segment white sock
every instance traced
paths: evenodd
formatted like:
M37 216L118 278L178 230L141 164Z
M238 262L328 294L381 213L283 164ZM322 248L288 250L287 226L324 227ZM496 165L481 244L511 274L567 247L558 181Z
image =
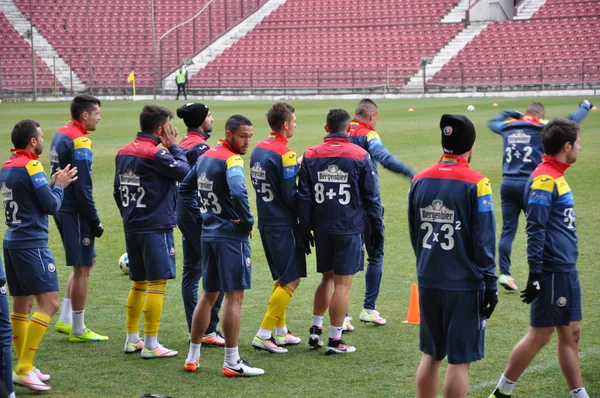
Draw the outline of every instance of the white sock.
M224 353L225 357L225 362L230 366L236 366L240 358L238 350L238 347L225 347Z
M260 339L266 340L271 338L272 336L272 334L270 330L259 328L257 335Z
M139 333L140 332L130 333L128 331L127 336L127 341L134 343L136 343L140 340Z
M157 348L158 344L158 337L157 335L151 336L145 335L144 338L144 346L149 350L153 350Z
M574 398L589 398L589 397L584 387L580 387L582 388L577 388L575 389L570 391L571 397Z
M16 398L15 392L13 392L7 397L10 398Z
M79 311L72 311L72 329L71 333L75 336L78 336L84 333L84 318L85 310L81 310Z
M313 326L322 327L323 322L324 318L323 316L313 315L312 318L312 324Z
M189 351L187 357L186 362L193 362L200 359L200 350L201 344L198 344L190 343Z
M372 315L375 311L376 310L364 309L364 311L365 311L370 315Z
M289 333L288 332L287 326L282 326L284 327L276 327L276 335L279 336L285 336Z
M512 393L516 383L506 378L504 374L502 374L497 386L502 392L511 393Z
M341 326L330 326L330 332L329 337L332 339L341 338L342 334L343 327Z
M62 307L59 319L61 321L65 324L67 325L71 325L72 323L72 313L71 300L67 298L64 298L62 303Z

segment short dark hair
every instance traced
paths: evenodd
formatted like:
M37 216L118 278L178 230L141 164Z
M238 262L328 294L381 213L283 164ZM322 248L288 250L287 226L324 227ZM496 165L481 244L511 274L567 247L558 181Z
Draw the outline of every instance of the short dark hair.
M580 131L578 124L574 121L563 118L556 118L547 124L542 131L541 135L544 151L545 154L553 156L559 153L567 142L574 144Z
M346 127L351 121L351 116L346 110L342 109L331 109L328 114L326 123L329 133L343 133Z
M139 117L141 131L147 133L154 133L158 128L163 125L169 120L173 117L173 113L168 109L162 106L156 105L146 105L142 110Z
M282 102L274 103L267 113L267 120L270 127L273 131L278 132L282 129L284 123L291 120L295 110L290 104Z
M85 112L91 113L94 105L101 106L101 102L98 98L88 95L78 95L73 99L70 107L71 113L71 117L76 120L78 120L82 113Z
M375 112L379 110L376 104L373 100L366 98L359 102L355 110L355 116L366 117L368 117L371 112Z
M532 115L538 117L545 115L545 110L543 105L539 102L531 102L533 103L529 104L525 111L525 115L526 114Z
M11 133L11 140L15 149L25 149L29 143L31 138L37 138L37 128L41 126L39 123L33 120L27 120L20 120L14 127Z
M233 115L227 120L226 124L225 129L234 133L242 126L252 126L252 122L247 118L245 116L239 115Z

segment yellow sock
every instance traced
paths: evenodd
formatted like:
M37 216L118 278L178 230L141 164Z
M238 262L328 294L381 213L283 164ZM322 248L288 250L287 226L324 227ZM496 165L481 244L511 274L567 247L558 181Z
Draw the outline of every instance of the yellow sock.
M149 281L148 286L146 300L144 306L144 315L145 322L144 335L149 336L154 336L158 335L159 325L162 312L164 297L164 293L166 289L166 280L158 280L156 281Z
M143 307L144 297L146 293L147 281L137 282L134 281L128 296L126 306L126 329L127 333L139 333L139 324Z
M47 330L49 322L51 321L51 317L48 316L36 311L31 317L27 325L27 329L24 342L15 371L18 375L23 375L34 369L33 363L36 352Z
M18 313L16 312L11 312L10 316L10 320L12 328L13 334L13 342L16 353L17 358L19 358L25 339L29 318L29 314Z
M275 281L272 287L272 294L274 293L277 288L278 287L280 286L278 282L279 281Z
M294 292L294 288L288 285L279 285L273 293L268 304L268 308L261 324L261 329L271 330L274 328L278 320L285 316L285 312L288 305Z

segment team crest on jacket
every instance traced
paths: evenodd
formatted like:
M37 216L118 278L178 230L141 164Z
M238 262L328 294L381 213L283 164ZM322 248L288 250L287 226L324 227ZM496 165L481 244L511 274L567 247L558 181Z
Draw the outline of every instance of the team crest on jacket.
M564 297L560 297L559 299L558 297L556 304L560 307L564 307L567 303L567 299Z
M198 177L197 182L198 190L207 191L213 191L213 181L209 181L206 176L206 173L203 173Z
M140 181L140 177L135 174L131 169L127 169L124 173L119 175L119 179L120 185L136 186L140 186L141 185Z
M171 256L175 255L175 251L174 247L171 247L170 252L169 252Z
M450 126L445 126L443 130L443 134L446 136L450 136L452 134L453 130L454 129Z
M318 176L318 182L348 183L348 173L344 172L338 168L340 167L336 165L328 165L327 169L322 171L317 172Z
M529 144L531 140L531 136L525 134L522 130L518 130L511 134L507 137L508 144Z
M252 167L250 171L251 173L251 178L261 180L266 180L266 172L261 166L259 162L256 162Z
M54 272L56 271L55 265L51 263L49 265L48 263L48 268L49 272L53 273Z
M248 257L246 259L246 266L249 267L251 266L251 259L252 258Z
M83 244L86 246L88 246L91 242L89 238L84 238L83 240Z
M13 190L7 187L5 183L3 182L1 187L3 199L5 201L9 201L13 200Z
M454 223L454 210L449 209L444 205L442 200L436 199L432 201L432 204L420 209L421 213L421 220L424 221L439 223Z

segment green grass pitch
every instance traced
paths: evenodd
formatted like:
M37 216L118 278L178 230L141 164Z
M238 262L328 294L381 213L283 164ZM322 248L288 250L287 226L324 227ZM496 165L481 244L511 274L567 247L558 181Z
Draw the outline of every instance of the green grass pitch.
M227 379L221 376L223 349L202 349L201 369L195 374L184 373L183 366L188 347L187 331L180 291L181 264L180 233L176 230L178 277L168 283L160 332L160 342L181 352L176 358L144 361L137 355L125 355L122 350L125 337L125 301L131 284L118 268L118 258L125 250L121 220L112 197L114 158L118 149L132 140L138 130L138 115L144 103L104 101L97 132L92 133L94 156L93 178L95 198L106 232L97 242L98 264L91 276L85 323L94 330L110 337L108 343L74 344L54 330L55 317L37 355L36 366L52 374L50 397L138 397L147 392L182 397L254 396L260 397L303 396L339 396L350 397L376 396L415 397L415 373L421 356L418 347L418 326L400 324L406 318L411 285L416 282L414 257L409 240L406 215L409 181L384 170L380 172L382 199L385 207L386 237L384 276L377 305L388 324L382 327L361 324L358 320L364 293L364 273L357 274L351 294L350 314L355 320L356 331L343 337L348 343L357 347L357 352L347 356L325 357L323 350L311 350L306 343L311 318L314 289L319 279L313 255L308 258L308 277L302 281L288 308L288 327L305 340L284 356L255 351L250 346L266 308L272 283L257 231L252 241L253 259L253 288L246 293L241 322L240 353L248 362L265 369L267 375L249 379ZM465 113L472 119L477 129L477 139L471 167L490 178L493 185L498 238L501 224L499 188L501 180L502 139L487 129L485 122L502 109L523 110L532 99L500 99L379 100L380 118L376 129L389 150L404 162L420 170L436 162L441 154L439 120L442 113ZM596 207L600 198L598 171L600 152L600 113L594 110L582 124L582 150L577 161L566 175L575 197L580 251L578 266L582 284L583 314L580 357L584 383L591 396L600 396L600 297L598 293L600 254L600 213ZM529 322L529 307L521 303L518 294L500 290L500 304L487 325L485 359L471 365L469 397L487 397L503 371L511 349L525 332ZM18 119L31 118L41 122L47 144L41 159L48 172L50 145L55 130L69 119L69 103L0 104L0 143L5 159L9 157L10 131ZM555 336L520 379L514 395L518 397L567 397L569 393L557 362ZM301 155L306 148L322 141L327 110L342 107L352 113L357 101L334 101L289 101L296 108L297 130L289 145ZM253 145L269 133L265 114L271 102L207 102L215 118L211 144L223 135L225 119L237 113L250 117L254 124ZM513 270L518 287L524 287L528 272L525 258L526 242L523 216L513 248ZM542 98L548 117L565 116L577 107L582 98ZM54 254L62 288L68 274L58 233L51 219L50 247ZM176 118L174 122L182 138L186 131L183 122ZM159 102L174 111L183 102ZM17 396L34 395L22 387L16 387ZM251 208L255 211L254 191L250 188ZM475 113L466 113L469 103L475 106ZM244 158L248 169L249 152Z

